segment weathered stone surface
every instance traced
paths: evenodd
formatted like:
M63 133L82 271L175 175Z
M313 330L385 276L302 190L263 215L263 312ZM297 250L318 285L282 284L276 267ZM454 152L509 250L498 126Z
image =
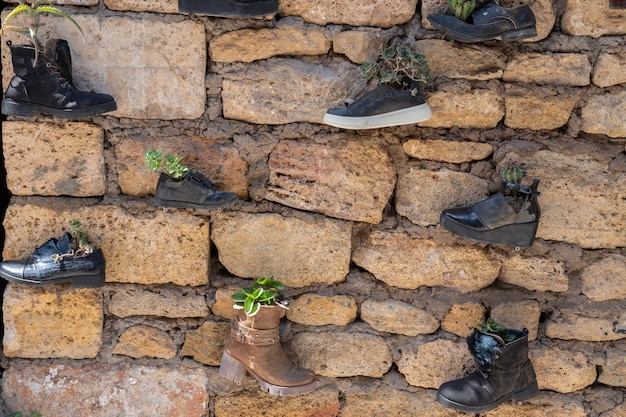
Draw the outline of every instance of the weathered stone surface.
M502 79L508 82L517 82L532 83L543 85L587 86L590 82L590 76L592 68L588 58L585 54L569 53L559 53L550 55L534 53L528 53L518 55L508 61Z
M218 62L249 62L281 55L324 55L330 50L331 41L323 30L316 27L279 27L272 29L243 29L224 33L212 39L209 44L209 54L212 60Z
M220 366L222 354L225 342L230 332L231 326L229 322L219 322L207 321L196 329L187 331L185 335L185 340L179 356L189 356L198 362L211 366Z
M108 306L109 312L115 316L123 318L133 316L156 316L172 318L197 317L206 317L210 312L203 295L195 294L192 289L184 288L162 288L157 291L153 291L148 288L131 287L124 290L117 290L112 293Z
M378 32L349 30L340 32L333 37L332 44L333 52L346 55L349 60L357 64L376 61L378 58L384 43Z
M302 324L311 326L330 325L344 326L352 322L356 319L358 308L356 301L351 297L342 295L328 296L324 296L311 293L302 295L289 304L289 309L286 313L287 318L291 321Z
M302 366L313 371L318 375L332 377L344 377L360 375L379 378L388 371L392 364L392 359L390 351L382 337L361 333L345 333L323 332L321 333L300 333L294 336L292 343L297 351Z
M184 157L183 164L191 170L200 172L212 181L215 188L237 193L240 198L244 199L248 198L248 180L246 176L248 169L248 165L234 146L198 136L183 136L179 137L153 137L123 138L115 146L116 167L118 176L117 180L122 193L135 196L154 195L159 174L155 172L147 170L144 158L147 149L158 149L167 154L176 154Z
M463 303L461 304L454 304L441 322L441 328L446 331L453 333L461 337L466 337L471 334L478 324L485 321L486 308L482 305L477 303Z
M571 352L556 348L539 347L539 348L531 350L530 357L536 372L538 385L540 390L550 390L562 393L570 393L584 388L594 383L597 375L595 366L589 362L585 355L581 352Z
M279 14L289 16L301 16L307 21L322 25L326 25L330 23L343 24L354 26L371 26L384 28L405 23L412 18L416 10L417 0L370 0L358 2L351 2L348 6L345 2L330 0L320 0L313 3L296 0L284 0L279 3Z
M602 0L569 0L562 19L561 28L564 33L574 36L589 36L595 38L606 35L622 35L626 34L626 10L614 9L609 8L609 2Z
M101 348L103 319L102 293L97 290L82 289L74 290L67 286L57 285L44 289L9 283L4 291L2 308L4 329L3 352L6 357L37 358L68 358L73 359L94 358Z
M299 209L317 212L341 219L377 223L382 220L382 213L390 198L395 186L395 171L390 157L383 148L354 141L336 141L325 145L299 141L280 141L270 155L269 162L270 173L266 199Z
M403 350L401 358L397 363L399 372L403 374L409 384L420 387L438 389L443 383L463 377L469 370L473 360L467 348L465 340L456 342L448 340L439 339L434 341L421 344L414 350Z
M96 246L100 246L106 259L106 282L150 284L174 283L178 285L202 285L208 283L209 237L209 223L205 219L182 212L171 213L157 212L153 214L135 216L120 208L113 206L86 206L76 209L69 208L56 210L38 205L27 204L23 205L10 205L3 224L6 232L5 246L3 253L4 259L23 259L29 257L34 248L53 237L60 237L72 219L78 219Z
M411 222L423 226L435 225L439 223L441 211L449 208L470 206L488 197L488 182L470 174L443 169L439 171L422 170L411 167L408 172L401 172L398 178L398 183L396 189L396 210L399 214L408 218Z
M598 379L598 382L607 385L621 387L626 387L626 350L617 348L606 351L606 358L604 363L600 368Z
M403 143L403 148L408 155L415 158L439 161L443 162L456 163L468 162L485 159L493 152L494 147L486 143L466 142L439 140L411 139Z
M509 401L502 404L496 408L485 413L484 417L543 417L547 416L556 417L587 417L588 415L581 401L562 394L545 391L540 391L537 395L519 405Z
M626 137L626 119L622 116L626 110L626 92L607 93L590 97L581 108L581 129L587 133L602 134L615 138L620 137Z
M60 364L14 364L5 370L2 380L3 398L9 407L16 410L39 410L46 415L52 416L135 417L153 415L168 417L200 417L206 415L209 397L206 391L207 378L203 369L174 369L140 365L129 366L125 364L93 363L80 362Z
M442 91L438 91L427 96L427 100L428 104L431 109L433 114L431 118L418 124L420 126L426 127L449 128L453 127L483 129L490 129L495 127L504 116L505 112L504 100L501 96L489 90L478 89L462 93L457 93ZM477 113L475 109L482 109Z
M424 310L403 302L395 300L389 300L380 302L367 299L361 305L360 318L377 331L413 336L421 334L427 334L435 332L439 326L439 322L436 317Z
M215 417L258 417L261 409L264 417L282 417L286 416L301 417L334 417L338 415L340 406L337 386L327 384L318 388L310 394L285 397L277 397L269 395L259 390L255 391L242 391L236 395L220 396L216 397L214 412Z
M273 277L292 287L302 287L317 282L332 284L344 280L349 268L351 244L351 224L340 220L329 219L314 215L299 218L270 213L251 214L239 212L219 213L214 217L212 240L218 249L220 262L234 275L245 278Z
M425 39L415 42L415 51L424 55L434 76L440 77L484 80L501 78L506 66L506 56L502 53L481 45L456 43L438 39Z
M624 83L626 83L626 52L615 52L613 53L601 53L597 59L592 74L592 83L600 87L607 87Z
M199 22L190 20L172 21L162 21L147 17L139 18L75 14L74 18L88 36L81 42L76 28L67 19L48 19L39 31L40 39L61 38L77 41L70 41L72 61L73 84L82 91L94 91L112 95L117 103L117 110L108 114L113 116L140 119L195 119L201 117L205 110L206 95L205 82L207 52L204 26ZM3 86L7 85L12 72L9 65L3 67ZM9 62L10 49L3 43L2 48L3 62ZM10 39L19 42L17 33Z
M104 136L102 128L88 123L72 122L62 125L56 125L48 123L4 122L2 126L2 144L5 157L5 163L7 187L13 195L32 195L55 196L65 195L76 197L99 196L105 194L105 174L103 150L103 142Z
M601 416L598 417L620 417L624 415L626 415L626 403L621 403L623 404L618 405L614 408L599 415Z
M463 292L471 292L490 285L499 273L500 263L481 250L474 247L455 247L439 245L428 239L413 239L403 234L373 231L362 245L356 248L353 254L353 262L373 273L376 278L392 286L408 289L415 289L421 286L439 286L451 288Z
M511 128L539 130L558 128L566 124L582 93L582 90L562 87L546 87L514 85L506 84L505 100L506 110L505 125Z
M526 258L518 255L501 257L502 263L502 268L498 280L510 284L519 286L532 291L544 291L563 292L568 290L569 284L569 279L565 272L565 267L563 263L556 260L535 257L531 258Z
M241 290L241 287L233 286L229 286L216 289L215 299L215 303L212 305L211 310L212 314L217 316L226 318L231 320L237 318L237 311L233 309L233 304L232 295L236 292Z
M160 330L149 326L138 325L129 328L122 333L112 352L113 354L124 355L136 358L146 358L144 357L154 358L171 359L175 357L177 352L177 346L168 334Z
M623 279L626 277L626 257L618 254L612 254L593 264L583 269L581 276L583 284L582 292L588 297L595 301L617 300L626 299L626 280Z
M528 329L528 340L535 340L537 336L541 310L538 302L534 300L525 300L517 302L510 302L498 304L493 307L490 316L497 322L503 324L507 327L512 329L521 330L525 328Z
M257 62L240 71L223 74L222 89L223 113L225 118L260 124L283 124L295 122L306 122L321 123L325 112L347 98L355 98L366 86L365 78L359 76L353 65L345 62L334 62L326 66L301 61L293 59L273 58Z
M586 248L610 248L626 246L626 202L623 197L626 186L626 173L615 172L607 176L608 166L595 160L584 151L568 155L547 150L541 150L521 155L510 152L497 166L515 166L522 162L528 167L527 178L541 178L539 189L541 195L539 200L542 207L549 207L549 211L544 209L536 236L542 239L574 243Z
M121 11L146 12L161 13L178 13L178 5L176 1L170 0L154 0L150 1L138 0L104 0L104 3L109 9Z
M603 341L617 340L626 338L626 333L614 333L613 318L605 318L587 317L581 316L581 312L574 310L557 310L546 323L545 331L545 335L550 338L566 340L577 340L598 342Z

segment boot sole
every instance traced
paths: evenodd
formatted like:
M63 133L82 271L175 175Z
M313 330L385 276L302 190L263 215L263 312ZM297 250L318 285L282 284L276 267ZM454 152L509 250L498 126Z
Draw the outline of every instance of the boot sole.
M427 103L420 105L377 115L357 117L345 116L337 115L326 113L323 119L323 123L336 127L347 129L369 129L405 125L418 123L432 118L432 112Z
M456 410L468 413L482 413L493 409L505 402L512 399L514 403L520 403L529 399L536 395L539 391L536 383L531 386L517 392L511 393L500 398L492 403L484 405L474 406L469 405L456 402L449 399L437 392L437 401L446 407L455 409Z
M479 242L510 245L516 247L529 247L533 244L539 222L521 223L506 225L492 230L478 230L472 229L461 223L457 222L442 214L440 217L440 224L442 227L458 236Z
M35 280L12 276L0 271L0 276L8 281L38 287L62 283L71 283L73 288L97 288L105 286L105 273L100 272L92 274L88 274L82 273L78 275L67 275L43 280Z
M7 115L31 117L37 113L41 113L64 119L71 119L92 116L117 110L117 106L115 100L86 108L66 109L62 109L54 108L34 103L26 102L22 102L5 97L2 101L1 108L2 114Z
M274 385L262 379L246 366L231 355L224 349L219 371L219 375L240 385L243 378L246 372L253 376L259 383L262 390L272 395L281 396L291 396L308 394L317 388L317 381L298 386L289 387Z
M231 199L224 202L211 204L199 204L181 201L160 199L155 197L154 201L156 206L171 208L187 208L204 209L208 209L208 210L221 208L226 206L231 205L238 201L238 197L236 196Z

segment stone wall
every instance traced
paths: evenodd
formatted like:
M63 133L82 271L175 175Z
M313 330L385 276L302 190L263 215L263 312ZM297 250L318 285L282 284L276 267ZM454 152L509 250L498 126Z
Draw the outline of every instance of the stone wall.
M445 40L424 17L445 8L445 0L282 0L275 20L206 18L178 14L176 0L59 0L86 32L84 43L73 26L48 17L41 35L69 39L72 50L75 83L79 88L112 94L119 104L116 112L79 121L64 121L48 117L8 118L1 127L8 187L13 195L5 219L4 259L22 259L49 238L62 235L73 217L83 222L106 256L106 286L100 289L73 289L63 284L39 289L9 283L3 297L4 321L2 399L12 410L40 410L44 416L425 416L460 416L436 403L434 393L441 383L462 376L472 363L463 338L486 316L530 332L530 351L541 393L522 406L502 405L485 416L619 417L626 413L626 10L608 9L608 0L528 0L537 16L538 38L512 43L459 44ZM280 331L289 357L319 374L319 388L307 396L279 398L262 393L251 377L240 387L220 377L217 371L232 312L230 294L260 275L284 280L294 301ZM398 38L425 54L437 79L425 92L434 117L417 125L365 131L345 131L320 124L326 110L369 89L357 66L376 57L381 45ZM437 226L441 209L476 203L498 189L498 169L514 164L526 165L529 178L540 178L542 217L533 247L521 249L467 242ZM152 200L158 174L144 170L143 153L152 146L185 155L187 164L240 196L240 203L220 211L160 210ZM2 42L3 86L11 76L9 50ZM523 2L503 0L505 6Z

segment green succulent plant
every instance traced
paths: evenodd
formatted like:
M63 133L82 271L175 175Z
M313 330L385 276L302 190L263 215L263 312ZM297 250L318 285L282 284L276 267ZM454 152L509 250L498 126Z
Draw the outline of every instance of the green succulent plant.
M508 342L514 340L515 336L510 333L507 327L501 324L497 323L494 319L490 317L484 322L479 324L478 326L481 331L485 333L489 333L497 335L501 337L504 341Z
M476 0L448 0L448 5L450 10L455 17L460 20L465 21L470 17L475 8L476 4Z
M252 316L256 315L262 306L278 306L288 310L287 304L282 298L279 292L284 288L284 284L281 282L272 278L257 278L250 288L246 288L233 294L232 298L234 302L233 308L238 309L243 309L248 316Z
M389 46L383 49L377 61L364 63L360 67L362 73L367 79L379 78L380 82L386 84L394 84L402 86L404 88L408 87L412 81L430 84L433 80L432 74L429 67L425 56L410 49L405 45L397 43Z
M525 167L517 166L512 167L508 167L502 168L501 173L502 180L509 183L516 184L520 185L522 180L525 176L527 172Z
M144 157L146 164L146 168L149 169L162 172L174 179L181 179L190 169L182 164L183 157L173 154L164 155L164 153L157 149L148 149Z
M7 416L5 417L42 417L42 414L37 411L31 410L33 411L28 412L28 414L25 414L21 412L14 412L10 414Z

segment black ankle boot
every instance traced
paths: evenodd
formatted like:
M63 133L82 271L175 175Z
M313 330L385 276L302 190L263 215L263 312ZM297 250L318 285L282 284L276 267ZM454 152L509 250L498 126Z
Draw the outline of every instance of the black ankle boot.
M536 190L540 180L534 180L531 187L508 183L503 183L502 191L470 207L451 209L447 209L442 212L440 218L440 223L442 227L459 236L476 241L488 243L497 243L519 247L530 247L533 243L541 213L537 197L540 193ZM520 199L521 207L517 210L510 205L509 199ZM518 192L520 196L505 196L505 187Z
M56 40L46 50L39 52L35 62L35 50L32 46L24 45L14 46L8 43L12 56L13 69L15 74L11 80L3 98L1 108L3 114L29 117L38 112L62 118L77 118L95 115L116 110L117 106L113 97L107 94L84 92L80 91L72 84L71 67L71 55L66 41Z
M163 207L182 208L215 209L223 207L231 204L237 201L238 197L236 193L219 191L212 187L212 182L201 174L197 172L189 172L179 180L175 180L171 178L165 173L161 173L157 185L155 196L155 205Z
M528 332L525 328L523 331L509 330L510 334L515 337L511 342L505 342L500 336L475 330L467 339L469 349L476 361L477 370L464 378L444 383L437 392L437 400L445 406L467 413L479 413L488 411L510 399L516 402L527 400L539 392L535 372L532 364L528 357Z

